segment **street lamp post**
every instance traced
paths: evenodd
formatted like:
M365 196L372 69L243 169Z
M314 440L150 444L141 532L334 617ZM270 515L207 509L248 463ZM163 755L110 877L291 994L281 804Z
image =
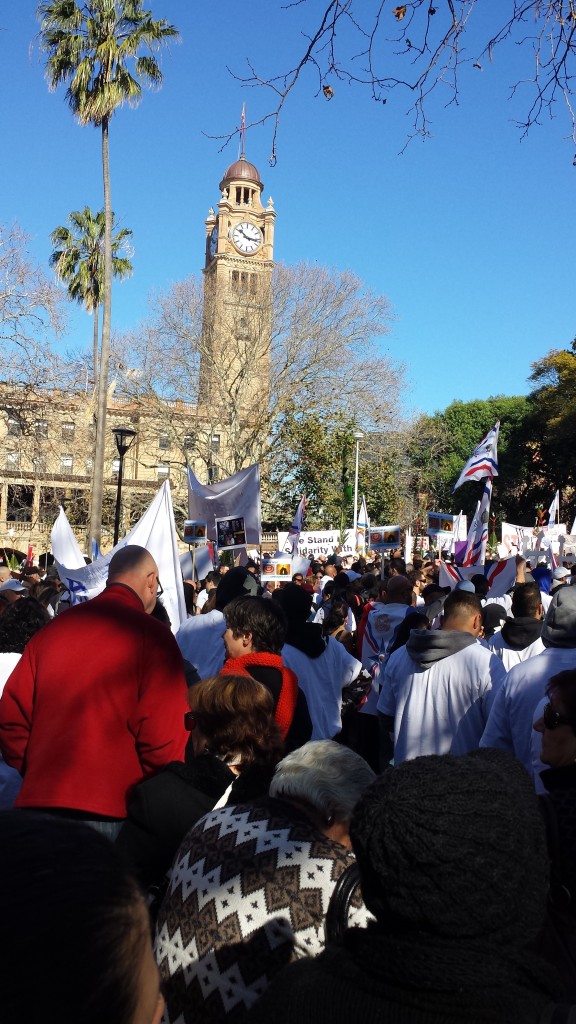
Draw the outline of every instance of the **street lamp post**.
M360 441L364 438L364 434L361 430L356 430L353 435L356 442L355 463L354 497L354 538L353 542L354 548L356 550L358 517L358 485L359 463L359 447Z
M119 426L112 429L115 440L119 456L119 467L117 485L117 490L115 512L113 545L116 546L119 537L121 497L124 457L134 443L137 433L133 428Z

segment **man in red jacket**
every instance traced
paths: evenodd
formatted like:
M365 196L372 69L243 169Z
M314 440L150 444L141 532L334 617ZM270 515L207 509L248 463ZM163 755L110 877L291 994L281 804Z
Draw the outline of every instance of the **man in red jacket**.
M0 744L5 760L24 775L17 807L38 808L65 816L86 819L114 838L126 813L126 794L131 787L170 761L183 759L187 734L183 726L187 692L181 653L169 629L148 614L154 609L160 585L156 563L147 550L137 545L127 545L111 558L106 589L97 597L62 613L32 638L7 683L0 701Z

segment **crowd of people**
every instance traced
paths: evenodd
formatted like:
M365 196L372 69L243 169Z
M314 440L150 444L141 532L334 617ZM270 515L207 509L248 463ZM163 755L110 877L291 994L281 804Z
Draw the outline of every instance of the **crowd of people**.
M15 573L0 566L0 944L0 1019L4 1024L108 1021L112 1024L194 1024L331 1021L529 1024L576 1019L576 580L572 568L516 561L516 579L508 594L493 598L483 572L450 588L439 585L440 560L422 555L377 558L324 556L277 587L260 580L257 562L211 571L202 583L184 581L187 616L174 636L164 609L158 567L148 550L129 544L114 553L102 594L70 608L55 571Z

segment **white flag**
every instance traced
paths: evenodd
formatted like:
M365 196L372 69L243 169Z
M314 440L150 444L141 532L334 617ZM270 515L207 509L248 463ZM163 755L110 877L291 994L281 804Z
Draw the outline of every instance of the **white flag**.
M185 605L169 481L165 481L148 509L133 529L109 552L90 564L79 567L68 567L55 558L60 578L70 591L72 604L84 602L96 596L104 589L107 580L109 563L114 553L128 544L136 544L146 548L154 559L158 567L158 573L164 592L161 600L170 618L172 629L175 633L187 616Z
M203 485L189 467L188 472L188 487L189 519L207 522L208 537L213 541L217 541L215 521L218 518L244 517L245 525L246 541L248 545L261 545L261 514L259 465L255 464L226 479L210 485Z
M554 525L558 519L559 507L559 490L556 490L555 494L549 509L549 516L547 525Z
M292 523L289 529L288 535L284 544L282 553L289 554L293 559L298 553L298 545L300 534L303 528L306 505L306 496L304 495L299 503L297 510Z
M56 561L72 569L77 569L86 566L84 557L62 506L60 506L59 513L51 532L51 549Z
M495 425L486 435L475 449L462 471L456 483L452 489L452 493L464 483L481 479L487 477L491 479L498 474L497 446L500 422L498 420Z
M467 540L466 550L462 562L463 566L476 565L483 565L485 561L486 548L488 537L489 512L492 490L492 478L485 483L484 491L473 518Z
M366 554L366 539L370 526L364 494L362 498L356 526L356 549L360 555Z

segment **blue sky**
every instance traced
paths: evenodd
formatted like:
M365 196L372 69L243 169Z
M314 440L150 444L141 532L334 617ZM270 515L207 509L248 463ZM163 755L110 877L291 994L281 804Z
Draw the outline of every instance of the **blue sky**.
M404 408L433 411L453 401L527 392L530 364L554 347L566 347L574 336L574 150L565 113L533 130L523 142L513 121L526 110L521 101L509 102L510 84L527 73L520 47L506 47L482 71L464 70L459 105L446 108L439 94L430 103L433 139L414 142L401 154L410 126L407 96L394 93L385 107L374 104L362 90L340 85L330 103L315 95L314 78L305 75L286 106L280 130L278 164L269 168L270 129L253 129L247 136L246 156L258 166L265 186L264 199L272 194L277 212L276 259L289 264L302 259L355 272L371 288L389 297L395 318L383 348L406 365L408 384ZM243 90L227 71L227 65L242 74L248 55L263 72L281 71L301 49L305 12L320 9L320 0L282 10L279 0L252 0L251 4L153 0L145 6L178 26L183 40L162 53L163 90L145 93L139 109L120 111L112 120L110 140L113 208L121 224L134 230L134 277L114 290L113 327L120 331L134 326L145 316L149 294L202 269L204 250L204 218L216 202L222 173L238 154L237 142L219 152L220 144L202 133L221 134L238 122L243 100L250 120L264 113L270 100L263 90ZM0 80L2 139L0 219L18 222L31 237L34 257L47 264L50 232L75 208L102 206L99 131L76 125L60 92L49 94L37 46L32 46L37 29L35 0L0 0ZM72 309L68 346L91 346L91 322L80 309ZM480 10L473 15L478 40L488 27Z

